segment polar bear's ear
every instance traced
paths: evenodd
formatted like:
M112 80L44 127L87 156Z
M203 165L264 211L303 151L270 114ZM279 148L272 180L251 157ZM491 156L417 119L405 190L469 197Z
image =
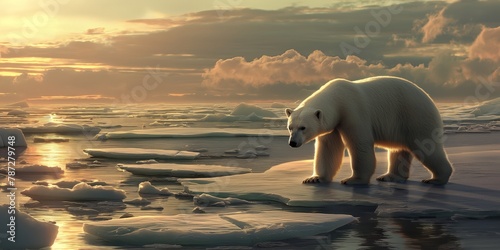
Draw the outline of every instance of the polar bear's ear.
M319 110L314 111L316 112L314 113L317 118L321 120L322 115L322 111L318 109Z
M286 108L285 111L287 117L290 117L291 113L292 115L293 110L289 108Z

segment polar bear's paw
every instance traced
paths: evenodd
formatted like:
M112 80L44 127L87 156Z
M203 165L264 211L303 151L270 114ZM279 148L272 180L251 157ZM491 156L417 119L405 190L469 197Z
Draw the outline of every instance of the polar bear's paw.
M304 179L302 183L305 184L314 184L319 183L323 183L327 182L323 180L318 176L313 176L309 177L305 179Z
M366 180L355 177L352 177L348 178L341 180L341 183L347 185L365 185L369 184L369 180Z
M426 179L422 180L423 183L437 185L443 185L447 183L449 181L438 180L440 179L431 178L433 179Z
M406 182L407 179L403 177L391 173L387 173L387 174L382 175L376 178L377 181L388 182L393 182L402 183Z

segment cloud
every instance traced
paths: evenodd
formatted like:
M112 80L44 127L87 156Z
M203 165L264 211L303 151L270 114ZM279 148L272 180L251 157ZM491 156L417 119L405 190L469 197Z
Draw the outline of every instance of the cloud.
M438 35L441 35L446 27L447 26L453 22L453 19L445 17L443 14L445 9L442 9L439 13L432 15L428 15L428 22L423 26L421 31L424 35L421 41L425 43L433 41Z
M86 33L88 35L96 35L103 34L105 30L105 28L103 27L100 27L96 28L92 28L87 30Z
M464 95L477 83L477 77L493 80L499 77L497 28L500 24L500 18L497 14L500 1L430 1L400 2L395 8L402 8L402 12L384 16L379 15L387 12L388 7L373 5L373 1L366 1L367 5L359 6L310 8L294 6L280 9L266 10L245 8L224 10L222 19L216 10L194 12L166 18L150 18L130 10L129 20L106 16L106 23L92 22L74 37L66 36L64 42L52 42L8 49L10 53L2 55L0 65L5 79L0 79L1 92L16 93L21 97L97 95L120 98L141 84L149 68L159 68L165 79L154 91L148 91L146 101L184 100L199 101L241 100L245 98L294 99L311 92L324 82L337 77L356 79L376 75L397 75L415 81L434 96L446 97ZM110 20L121 21L128 29L122 32L114 26L106 26ZM347 43L357 48L352 54L344 54L340 45ZM367 36L366 26L380 24L380 30ZM362 38L369 42L362 46L355 44ZM173 96L179 93L194 93L182 96ZM380 17L388 21L382 26Z
M325 79L361 77L368 72L375 72L382 69L382 65L366 65L366 61L356 56L347 56L346 60L339 57L326 56L323 52L318 50L314 51L306 57L295 50L291 49L280 55L274 56L264 56L248 62L242 57L236 57L224 60L217 61L214 67L205 71L203 85L215 87L228 82L238 82L255 87L279 83L292 84L301 84L306 85L322 83Z
M469 49L469 58L478 58L484 60L492 60L496 62L500 62L500 26L495 28L484 28L472 44Z
M255 89L262 89L261 94L274 85L278 86L282 89L287 89L289 85L295 90L299 85L308 88L317 87L334 78L345 78L351 80L355 80L367 77L381 75L389 75L402 77L411 80L428 92L431 96L439 98L465 96L474 92L475 84L479 83L480 77L492 80L498 76L498 65L489 64L489 69L478 74L477 62L471 59L461 59L453 56L451 52L437 54L428 65L420 64L416 66L409 64L398 64L392 67L387 66L380 63L370 63L356 56L349 56L344 59L336 56L328 56L320 51L315 51L307 56L302 55L294 50L288 50L282 54L274 56L263 56L247 62L243 57L236 57L218 61L212 68L205 70L203 83L208 89L241 90L259 92ZM462 69L467 71L462 73Z
M444 6L436 14L428 14L425 23L417 22L414 29L419 30L423 35L422 42L427 43L433 42L446 43L455 40L455 41L470 42L481 32L483 26L488 27L496 27L500 22L500 15L496 14L500 12L500 2L495 0L487 0L483 1L475 0L461 0L452 2Z

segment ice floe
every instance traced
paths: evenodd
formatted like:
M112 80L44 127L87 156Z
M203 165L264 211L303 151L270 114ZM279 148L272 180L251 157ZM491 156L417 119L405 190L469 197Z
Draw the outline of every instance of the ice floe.
M147 205L148 206L143 206L139 209L142 210L155 210L160 211L164 210L164 207L159 206L155 206Z
M269 136L289 136L288 132L284 129L279 130L263 129L232 128L177 128L161 128L147 129L123 131L110 132L106 134L99 135L99 139L122 139L145 138L193 138L216 137L246 137Z
M311 175L312 161L301 161L285 163L276 166L263 173L255 173L233 176L226 178L180 179L181 184L187 188L187 192L194 194L208 194L221 198L231 197L253 201L276 201L290 206L311 207L337 207L369 210L377 208L377 213L383 216L409 217L416 216L450 216L484 212L500 214L500 187L497 179L499 150L487 150L476 147L463 147L449 153L449 157L455 168L455 172L452 177L450 183L444 186L436 186L420 183L421 179L428 178L429 174L420 164L416 163L412 168L410 179L405 183L391 183L372 181L371 185L359 187L342 185L339 180L350 176L351 172L348 158L344 159L343 167L332 183L325 185L309 185L301 184L302 179ZM375 177L385 172L387 163L383 156L386 153L378 153L380 161Z
M33 174L33 175L37 174L54 175L60 175L64 174L64 170L57 166L51 167L44 165L38 165L34 164L36 165L26 165L16 166L15 171L16 175L26 175ZM7 169L3 168L5 169L0 169L0 173L6 173Z
M55 186L48 186L36 185L22 191L21 194L25 195L35 200L47 200L70 201L105 201L122 200L126 198L125 190L117 189L113 188L109 186L91 186L88 184L83 182L76 185L72 189L66 188L62 188Z
M205 246L242 245L251 246L260 242L284 240L299 237L305 237L330 232L355 220L352 216L339 214L299 213L280 211L264 211L255 213L196 214L182 214L170 216L143 216L99 222L84 223L83 230L87 233L112 243L140 246L155 244L170 244L186 246Z
M140 160L136 161L136 164L151 164L160 163L157 160L153 159L150 159L146 160Z
M148 200L143 198L135 198L137 199L129 200L124 201L125 204L128 204L136 206L143 206L151 204L151 201Z
M53 183L49 183L46 181L36 181L32 184L46 186L53 185L57 186L61 188L67 188L71 189L72 188L76 185L82 182L83 182L91 186L96 186L101 185L99 186L104 186L108 185L107 183L102 181L96 180L88 180L82 179L84 180L63 180Z
M23 133L20 129L12 128L0 128L0 148L3 147L13 146L16 147L27 147L27 143L25 137ZM13 138L10 136L14 136L14 140L10 140Z
M234 205L251 204L251 202L245 200L234 198L228 197L230 198L221 198L217 197L207 194L203 194L195 196L194 195L193 201L195 205L200 206L223 206Z
M499 116L500 116L500 97L498 97L498 98L487 101L484 102L476 106L473 111L470 112L476 116L492 115Z
M157 164L119 164L116 166L135 175L158 176L164 176L184 178L213 177L233 175L250 173L251 169L247 168L223 166L217 165L186 164L159 163Z
M100 149L84 149L83 151L93 157L107 158L120 159L157 159L180 160L192 160L197 158L201 154L197 152L186 151L172 150L153 149L133 148L102 148Z
M37 126L30 125L18 126L17 128L21 129L25 133L35 133L39 134L44 133L71 134L79 134L88 135L95 134L99 133L101 129L98 127L89 126L89 125L70 124L56 123L52 122L41 125Z
M162 188L160 189L151 184L149 181L144 181L146 182L142 182L139 184L138 193L142 195L156 195L169 196L174 194L168 190L170 189L166 188Z
M96 161L88 162L79 162L79 161L67 163L66 166L66 168L73 169L82 169L89 168L102 167L107 166L99 161L95 160Z
M52 246L58 234L58 226L53 224L54 223L40 221L25 213L17 209L13 210L7 205L0 205L0 224L4 229L0 235L0 249L39 249ZM15 220L11 221L9 215L15 216ZM15 212L15 214L12 213L11 210ZM9 241L10 237L13 241ZM14 225L9 225L10 223Z
M231 115L238 116L247 116L253 114L262 117L279 117L273 112L254 105L243 103L242 103L237 106L234 109L231 113Z

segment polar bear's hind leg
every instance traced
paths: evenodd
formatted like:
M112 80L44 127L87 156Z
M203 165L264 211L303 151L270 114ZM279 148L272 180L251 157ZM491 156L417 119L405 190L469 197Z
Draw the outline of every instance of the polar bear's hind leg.
M447 183L453 171L451 164L447 158L446 154L442 145L437 145L435 150L431 154L425 155L415 155L432 174L432 178L422 180L422 182L430 184L443 185Z
M413 157L411 153L405 150L394 150L388 152L388 160L389 164L387 173L376 178L378 181L391 182L405 182L408 178L412 160Z

